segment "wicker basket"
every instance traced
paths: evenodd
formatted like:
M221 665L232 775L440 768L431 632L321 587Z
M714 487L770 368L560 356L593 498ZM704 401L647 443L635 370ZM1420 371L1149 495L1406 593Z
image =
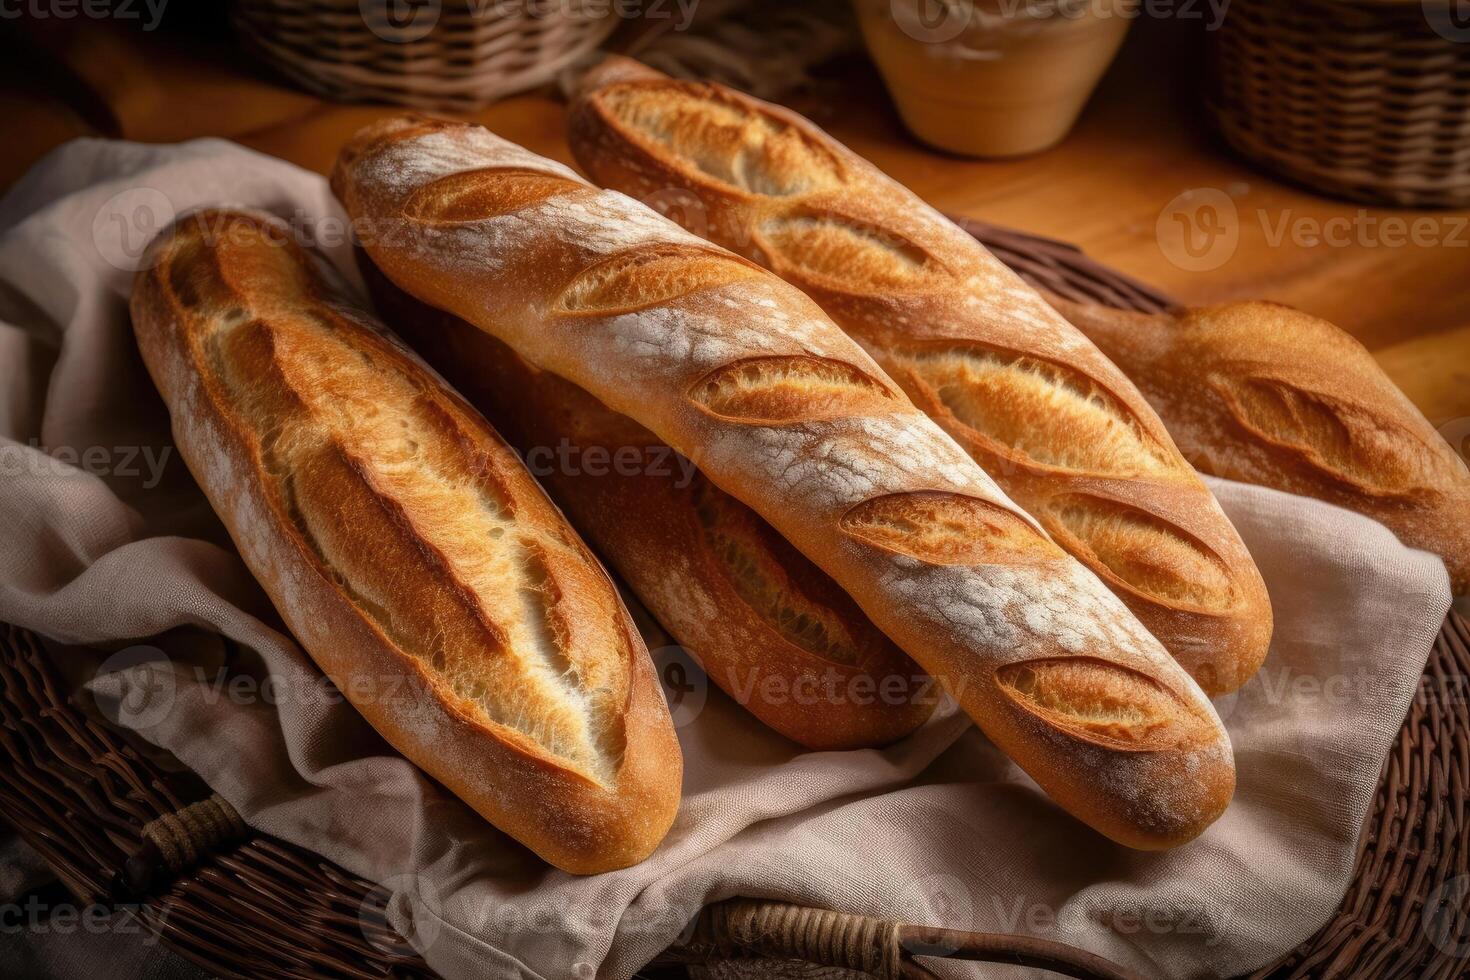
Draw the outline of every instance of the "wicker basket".
M80 903L119 905L170 948L217 976L293 980L306 977L427 979L435 975L386 921L385 891L296 846L253 832L190 773L174 771L67 697L35 635L0 623L0 813L44 858ZM1434 644L1422 686L1388 756L1357 857L1354 880L1336 916L1297 949L1250 980L1370 976L1380 980L1458 977L1468 966L1464 882L1470 879L1470 818L1465 805L1470 776L1470 709L1459 682L1470 675L1470 625L1452 612ZM1086 980L1123 980L1132 974L1081 950L1024 936L989 935L931 928L767 901L738 899L705 908L686 942L661 954L643 976L675 977L696 966L704 977L721 975L720 964L758 959L769 976L807 976L796 962L853 970L886 980L932 980L935 956L1035 966ZM1167 296L1108 269L1066 244L963 220L961 224L1030 282L1067 298L1156 312L1170 305Z
M1233 0L1213 43L1208 101L1210 113L1223 138L1236 150L1262 166L1319 192L1367 202L1413 207L1470 207L1470 20L1455 17L1456 0Z
M552 81L559 70L599 45L618 24L611 4L594 0L233 0L231 21L247 46L275 68L310 91L333 101L384 102L438 110L467 111Z

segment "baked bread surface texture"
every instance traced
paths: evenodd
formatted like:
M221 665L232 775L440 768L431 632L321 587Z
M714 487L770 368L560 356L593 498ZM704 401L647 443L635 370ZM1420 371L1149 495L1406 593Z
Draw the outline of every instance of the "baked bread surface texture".
M1405 544L1438 554L1445 560L1456 595L1470 594L1470 474L1464 461L1385 373L1367 349L1336 325L1287 306L1259 300L1157 314L1135 314L1052 298L1052 303L1127 371L1160 414L1186 457L1203 472L1317 498L1370 516L1392 529Z
M1101 352L972 237L801 116L717 85L674 80L626 59L611 58L589 72L568 117L569 142L578 161L595 182L648 202L689 229L771 269L807 293L1060 544L1102 579L1211 695L1235 690L1256 672L1269 647L1272 619L1264 584L1238 534L1140 393Z
M569 381L535 368L493 336L456 317L420 303L396 287L359 250L359 262L375 304L394 329L495 424L578 527L671 634L700 662L710 680L771 727L810 749L833 750L884 745L912 731L928 717L940 696L936 684L864 616L850 597L750 509L722 491L644 427L613 411Z
M665 835L678 806L682 757L649 658L606 573L497 434L436 376L356 306L329 266L293 243L285 224L254 212L204 211L182 219L156 240L151 265L136 278L130 309L143 358L170 411L178 450L286 623L336 686L390 743L497 826L558 867L581 874L609 870L642 860Z
M358 133L340 155L332 180L376 266L408 293L494 334L537 368L565 378L690 458L715 485L752 509L847 591L875 624L937 678L994 740L1060 804L1115 840L1144 849L1171 846L1194 837L1223 811L1234 788L1234 769L1227 735L1199 687L1092 573L1057 547L903 391L806 296L754 264L697 238L624 195L594 188L567 169L470 125L407 116L384 120Z

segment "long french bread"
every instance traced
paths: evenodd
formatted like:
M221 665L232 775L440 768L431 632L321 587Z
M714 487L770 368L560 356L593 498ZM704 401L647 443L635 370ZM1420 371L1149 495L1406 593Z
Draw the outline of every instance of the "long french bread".
M680 81L616 56L589 71L568 116L569 143L577 160L596 183L660 205L689 229L769 268L808 294L1060 544L1104 580L1210 695L1233 691L1256 672L1269 646L1273 620L1264 584L1238 534L1140 393L1104 355L980 244L905 189L801 116L717 85Z
M1159 413L1186 457L1203 472L1321 499L1380 520L1409 545L1439 554L1447 564L1456 594L1470 593L1470 476L1465 463L1381 369L1369 351L1344 331L1324 320L1280 304L1254 301L1158 314L1129 313L1052 297L1049 301L1125 370Z
M456 317L415 300L392 283L359 250L359 263L377 309L400 335L493 422L584 535L674 638L695 657L713 682L769 726L810 749L831 750L884 745L912 731L928 717L939 698L935 683L864 616L850 597L751 510L713 485L694 466L633 420L612 411L573 383L534 367L493 336Z
M328 265L294 244L285 224L256 212L202 211L160 234L134 288L130 308L142 356L170 411L178 448L253 572L303 646L360 712L396 748L500 828L564 870L587 874L625 866L646 857L664 836L678 807L682 759L650 660L610 579L505 443L435 375L356 307Z
M477 126L407 116L382 120L355 135L339 156L332 180L376 266L405 291L496 336L537 367L566 378L693 460L713 483L757 512L851 595L872 621L946 687L983 729L1061 805L1113 839L1140 848L1168 847L1194 837L1223 811L1234 789L1234 767L1228 739L1203 691L1095 576L1060 549L805 295L759 267L691 235L625 195L593 188L567 168L506 142Z

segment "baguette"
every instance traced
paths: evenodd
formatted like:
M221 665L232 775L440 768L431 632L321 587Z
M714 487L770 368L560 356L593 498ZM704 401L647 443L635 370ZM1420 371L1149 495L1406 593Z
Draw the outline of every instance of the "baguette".
M1234 788L1234 766L1227 735L1200 688L1096 577L1061 550L805 295L753 264L696 238L624 195L595 189L562 165L538 157L473 125L410 116L385 119L356 134L339 156L332 181L374 263L400 288L495 335L536 367L568 379L694 461L715 485L751 508L848 592L871 620L941 683L996 742L1062 806L1116 841L1138 848L1172 847L1198 834L1225 809Z
M282 617L323 671L387 741L498 827L561 869L586 874L630 865L651 853L672 822L680 798L681 756L651 662L608 576L494 430L358 308L327 265L291 242L286 226L265 214L208 210L186 218L157 237L150 266L137 276L130 308L142 357L169 410L179 451Z
M1256 672L1268 649L1273 619L1263 581L1235 530L1140 393L1114 365L987 250L908 191L800 116L717 85L677 81L627 59L613 57L588 73L569 116L569 143L578 161L596 183L643 199L664 201L687 228L770 268L816 300L1058 543L1089 567L1117 594L1210 695L1232 692Z
M938 702L934 682L867 619L847 595L746 506L716 488L690 463L637 423L614 412L574 384L536 368L492 336L451 315L422 304L393 285L359 249L359 264L377 308L402 337L494 423L581 531L673 637L701 664L711 681L776 731L812 750L838 750L885 745L919 727Z
M1392 529L1405 544L1438 554L1446 562L1456 595L1470 593L1470 474L1464 461L1385 374L1366 347L1329 322L1280 304L1254 301L1158 314L1134 314L1052 298L1051 302L1127 372L1162 417L1186 457L1203 472L1316 498L1372 517Z

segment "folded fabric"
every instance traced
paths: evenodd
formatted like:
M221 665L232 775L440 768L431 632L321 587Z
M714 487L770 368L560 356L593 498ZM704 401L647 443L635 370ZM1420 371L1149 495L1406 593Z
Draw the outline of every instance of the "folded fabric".
M280 624L172 447L166 413L135 351L125 301L147 237L193 206L243 204L277 212L353 279L344 217L319 176L219 140L164 147L81 139L54 151L0 202L0 460L7 493L0 494L0 617L66 643L102 647L93 661L61 664L114 717L178 756L261 830L309 848L387 888L392 921L445 977L626 977L680 936L703 904L742 894L976 931L1027 933L1071 943L1156 976L1235 975L1272 960L1311 934L1339 905L1385 754L1409 706L1450 595L1440 560L1404 547L1379 524L1318 502L1217 480L1211 484L1262 569L1275 607L1276 639L1261 675L1218 705L1234 741L1240 780L1232 808L1200 839L1171 853L1130 853L1068 818L959 714L945 707L918 733L883 751L809 753L764 728L691 670L675 691L686 772L682 810L668 838L650 860L621 872L581 879L550 869L397 756L327 684ZM981 968L944 964L946 975L977 975ZM658 659L683 664L676 650L660 649Z

